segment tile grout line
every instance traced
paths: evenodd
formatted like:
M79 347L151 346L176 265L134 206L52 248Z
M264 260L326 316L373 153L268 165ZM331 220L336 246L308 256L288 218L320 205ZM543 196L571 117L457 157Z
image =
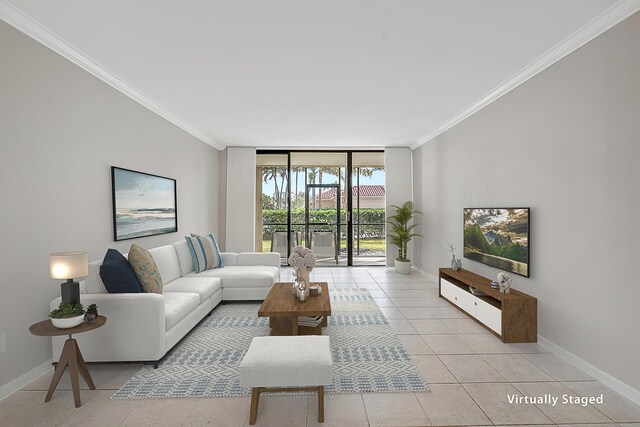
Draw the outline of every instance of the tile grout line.
M367 423L368 426L371 426L371 422L370 422L368 413L366 405L364 399L364 394L362 393L360 393L360 395L363 407L365 414L365 416Z

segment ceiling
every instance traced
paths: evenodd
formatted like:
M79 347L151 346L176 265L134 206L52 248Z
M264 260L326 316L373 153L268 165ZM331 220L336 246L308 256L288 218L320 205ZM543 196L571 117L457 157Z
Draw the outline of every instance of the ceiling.
M415 146L430 139L621 20L621 10L639 6L636 0L438 0L324 0L184 1L132 0L0 0L0 17L90 71L133 98L215 147L235 146L278 147L362 147Z

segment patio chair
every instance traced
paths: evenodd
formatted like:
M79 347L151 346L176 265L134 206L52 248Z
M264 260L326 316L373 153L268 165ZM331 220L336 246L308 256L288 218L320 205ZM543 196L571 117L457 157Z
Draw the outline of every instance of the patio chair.
M334 258L337 265L338 263L338 248L336 242L336 233L333 231L310 231L310 248L314 253L317 260L324 258Z
M280 253L281 258L287 258L287 231L273 231L272 236L271 243L271 247L270 251ZM290 248L292 252L294 246L300 245L300 232L291 231Z

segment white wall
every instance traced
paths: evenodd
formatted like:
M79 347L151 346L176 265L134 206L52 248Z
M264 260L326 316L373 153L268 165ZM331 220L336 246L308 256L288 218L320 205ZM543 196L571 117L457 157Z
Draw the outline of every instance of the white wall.
M412 175L412 153L410 149L406 147L387 147L384 154L385 170L386 198L387 216L393 214L393 207L389 212L389 205L395 205L399 206L409 200L413 200ZM398 248L390 243L390 239L386 239L386 264L390 266L394 265L394 261L398 254ZM413 248L410 244L408 251L408 257L412 259ZM387 233L391 229L388 223L386 226Z
M256 213L255 198L256 176L256 148L236 147L229 147L226 154L227 162L226 167L227 171L226 188L226 216L225 251L238 252L254 251L255 245L255 217Z
M60 294L60 281L49 279L48 254L57 251L88 250L90 260L101 259L109 247L127 251L133 241L146 248L178 241L191 232L202 233L216 231L218 212L218 151L194 138L76 66L4 23L0 23L0 194L1 199L0 214L0 333L6 332L6 353L0 355L0 395L4 385L51 358L51 339L29 335L28 326L47 317L49 301ZM113 241L110 169L112 165L148 172L177 179L178 196L178 232L117 243Z
M538 298L538 328L542 336L634 388L640 390L640 342L638 328L640 324L640 288L635 267L640 239L638 216L640 209L640 119L640 14L636 14L429 143L413 152L415 197L417 206L425 212L423 231L427 240L415 240L416 259L429 273L437 274L437 268L449 265L450 255L445 250L446 239L462 247L462 211L464 207L531 206L531 279L515 276L513 286ZM497 270L464 258L463 267L488 277L495 277Z

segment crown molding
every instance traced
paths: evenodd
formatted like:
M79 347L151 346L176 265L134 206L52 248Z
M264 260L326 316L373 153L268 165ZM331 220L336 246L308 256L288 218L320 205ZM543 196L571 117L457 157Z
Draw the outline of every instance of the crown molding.
M205 143L221 151L224 147L187 122L135 88L102 65L92 59L81 51L64 40L16 7L4 0L0 0L0 19L78 66L173 124Z
M616 3L579 29L567 38L552 48L501 84L423 136L414 144L409 147L413 150L430 141L520 85L600 35L640 9L640 0L621 0Z

